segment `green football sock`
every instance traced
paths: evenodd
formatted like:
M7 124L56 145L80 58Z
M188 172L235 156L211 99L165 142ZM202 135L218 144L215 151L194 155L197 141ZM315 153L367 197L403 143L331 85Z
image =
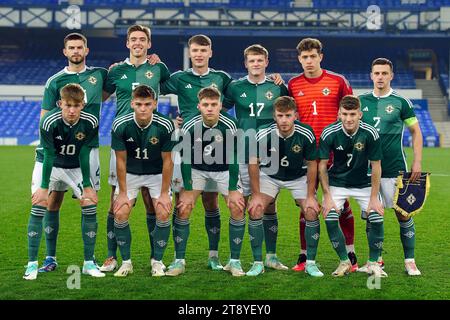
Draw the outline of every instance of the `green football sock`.
M400 221L400 236L403 247L405 260L406 259L414 259L415 239L415 226L414 222L412 218L408 219L410 220L404 221Z
M209 244L209 250L218 251L218 249L220 238L220 230L221 226L220 213L219 209L214 209L216 210L209 211L205 211L205 227L207 232Z
M330 211L325 219L328 234L331 242L334 249L338 255L341 261L348 260L348 257L345 245L345 239L342 231L339 226L339 215L334 210Z
M173 230L173 234L175 250L176 259L183 259L185 258L187 242L189 237L190 230L190 226L189 219L181 219L177 217L174 220Z
M150 258L154 258L154 233L156 222L156 217L155 213L151 213L147 212L146 218L148 234L149 234L149 238L151 250Z
M43 220L46 210L46 208L42 206L33 205L31 209L30 217L29 219L27 231L28 237L28 261L38 261L38 253L41 239L42 235L43 224Z
M230 217L229 222L229 237L230 251L230 255L231 259L240 259L240 254L242 246L242 242L244 237L245 231L245 218L244 218L240 220L236 220Z
M107 241L108 257L112 257L117 258L117 243L115 234L114 221L114 213L110 212L108 212L107 221Z
M314 221L306 221L305 233L305 237L307 246L307 259L310 260L315 260L315 258L317 254L318 245L320 236L320 223L319 219Z
M44 217L44 228L46 243L46 256L56 257L56 250L57 240L59 229L59 210L55 211L49 211L47 210Z
M115 234L117 242L122 258L122 260L129 260L131 257L131 242L132 240L130 227L127 219L127 221L120 222L114 219Z
M165 249L166 249L170 233L170 221L162 221L156 220L152 238L153 238L154 244L153 243L154 251L154 256L153 256L155 260L161 261L163 257Z
M84 261L90 261L94 260L94 255L96 240L97 231L98 227L96 209L97 209L96 205L91 205L82 207L82 214L81 225L82 235L84 246Z
M266 248L266 253L269 254L275 254L276 252L276 247L278 232L278 221L277 214L275 213L264 213L263 219L264 235L265 242Z
M264 238L264 234L263 223L262 219L256 219L254 220L249 218L248 225L248 231L250 239L251 247L253 255L254 261L262 261L262 247Z
M374 262L378 261L379 256L381 255L384 237L384 229L383 216L382 216L375 212L370 212L368 219L370 223L370 227L368 239L369 241L369 261Z

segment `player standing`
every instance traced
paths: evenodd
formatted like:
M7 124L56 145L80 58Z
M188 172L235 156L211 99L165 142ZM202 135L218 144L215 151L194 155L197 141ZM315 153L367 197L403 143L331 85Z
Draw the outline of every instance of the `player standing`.
M92 141L96 138L98 130L98 120L95 116L83 111L85 98L84 88L77 84L67 84L61 89L60 94L61 99L57 103L58 108L46 113L40 121L40 148L37 149L35 166L33 171L32 190L32 207L28 227L28 248L29 260L25 274L23 278L27 280L36 280L38 272L38 252L43 229L42 221L47 214L52 211L59 211L65 192L70 188L80 201L82 214L81 227L84 246L84 255L83 274L88 274L94 277L102 277L106 276L99 271L94 259L94 255L97 229L97 220L96 211L97 195L91 184L90 178L89 157ZM44 230L49 235L51 226L47 226Z
M107 80L105 86L105 94L104 99L115 92L117 99L117 106L115 119L126 114L132 113L131 104L131 99L133 90L142 83L152 88L158 96L160 89L160 84L169 78L170 73L167 67L164 63L160 62L153 65L147 63L147 53L151 46L151 33L149 28L139 25L133 25L128 28L126 45L129 50L129 57L119 64L115 65L109 70ZM117 243L114 232L114 221L113 206L115 190L117 183L117 178L115 158L115 153L111 149L110 168L109 178L108 181L111 186L110 206L107 219L107 235L108 251L107 258L100 269L103 271L113 271L117 266L116 254L117 250ZM147 187L141 190L147 213L147 226L149 235L151 250L151 265L153 262L153 250L154 252L152 232L155 228L156 218L152 202Z
M239 159L240 185L243 191L244 198L247 204L251 192L250 183L250 179L248 171L249 149L249 143L248 136L254 139L256 131L262 126L273 122L273 103L279 96L288 96L288 90L284 84L276 85L272 79L266 76L266 69L269 63L269 54L266 48L258 44L255 44L248 47L244 50L244 64L248 71L248 75L238 80L235 80L230 83L225 92L225 96L234 104L237 121L239 129L242 129L245 136L245 150L244 159ZM278 219L274 200L267 207L262 218L253 219L250 215L249 226L249 232L252 244L252 249L259 251L259 235L264 233L264 238L266 245L266 253L265 266L271 268L279 270L288 270L288 268L280 262L276 254L276 246L278 234Z
M319 177L323 192L322 210L330 240L340 260L339 267L331 274L336 277L341 277L351 272L352 266L345 247L345 240L339 224L339 217L345 201L351 196L355 199L366 214L371 226L368 236L369 240L369 250L368 273L380 277L388 276L377 263L377 259L381 254L384 237L384 230L383 219L384 211L379 196L379 191L381 176L381 149L379 135L375 128L361 121L362 114L359 100L356 96L348 95L341 99L340 103L339 114L340 121L331 124L324 129L320 138L319 149ZM328 170L327 165L332 150L334 154L333 166Z
M63 54L68 58L68 65L63 69L49 78L46 83L44 93L41 112L41 118L49 111L58 109L57 101L61 99L60 90L67 84L72 83L76 83L80 85L84 92L84 99L85 106L83 111L92 114L95 118L100 119L100 112L102 101L102 91L105 80L106 80L107 70L99 67L86 67L86 58L89 53L86 37L79 33L70 33L64 39L64 45ZM59 208L62 205L63 195L59 194L59 198L55 195L48 211L45 215L44 220L44 230L46 230L46 244L47 256L39 272L49 272L55 270L57 266L56 255L56 247L59 228ZM93 187L97 192L100 188L100 172L99 147L98 126L95 137L92 141L90 156L90 166L91 180ZM39 146L36 150L40 150Z
M274 105L273 117L276 121L265 126L259 130L257 137L260 153L260 166L252 160L249 165L250 182L252 186L252 198L249 205L249 212L252 218L249 223L250 230L252 221L257 221L260 216L258 206L263 210L274 201L281 189L285 188L291 191L293 197L298 205L306 212L307 226L307 255L306 272L312 276L319 277L324 275L318 268L315 261L320 234L320 223L318 219L319 207L315 195L315 189L317 177L317 146L314 134L310 126L297 122L297 107L292 97L282 96L275 100ZM262 261L262 231L253 235L249 232L252 237L252 249L255 261L251 269L247 272L247 276L256 276L264 272ZM305 160L308 168L303 168ZM272 168L276 161L277 169Z
M174 143L170 140L174 129L172 121L156 111L157 99L156 93L149 87L145 85L140 85L133 90L131 106L135 112L117 118L113 123L112 132L112 147L115 151L116 157L118 184L114 206L114 230L123 261L121 266L114 276L123 277L133 272L131 260L131 233L128 219L137 197L140 189L144 188L148 189L156 212L156 225L153 231L154 260L152 264L152 276L164 276L164 266L162 262L162 258L169 239L171 206L170 185L173 169L171 153Z
M291 79L288 84L289 93L295 99L298 109L298 113L300 122L308 124L312 127L316 136L316 141L318 142L324 127L336 121L339 108L339 102L346 94L352 94L352 88L346 79L341 75L321 68L320 64L323 58L322 45L318 39L309 38L305 38L297 44L298 59L303 69L303 73ZM356 271L358 267L357 260L354 248L354 218L350 207L348 201L346 201L339 221L346 240L346 248L348 252L348 256L352 263L352 271ZM306 246L305 233L306 223L303 211L300 211L299 230L301 250L297 263L292 269L296 271L304 271L306 262ZM332 155L330 155L330 165L332 161Z
M360 96L363 115L362 120L370 124L376 128L380 136L382 148L382 167L381 186L380 190L385 208L392 208L396 185L396 178L401 171L406 172L407 168L406 158L402 146L402 139L404 126L408 127L412 136L414 156L411 169L412 173L411 180L413 182L420 177L421 171L422 150L423 140L421 130L411 102L397 93L391 87L391 82L394 76L392 62L385 58L377 58L371 64L371 77L374 87L373 91ZM403 247L405 262L405 269L409 276L422 275L415 263L414 255L415 243L415 227L413 219L404 216L399 212L395 211L400 227L400 236ZM358 271L367 272L367 266L363 266ZM371 225L368 219L366 231L370 230ZM380 256L379 264L384 264Z
M204 35L195 35L188 40L189 56L193 67L183 71L178 71L172 74L169 80L164 83L161 88L161 94L168 94L170 93L178 95L178 103L179 113L182 121L186 123L189 119L198 114L197 106L199 101L197 95L201 89L212 86L219 90L222 93L232 80L226 72L209 68L209 60L212 56L212 43L210 38ZM202 201L205 212L205 227L208 235L209 247L208 267L214 270L222 270L223 267L219 261L218 252L221 225L218 201L217 185L215 181L209 181L205 187L202 196ZM179 161L175 159L174 175L172 182L173 186L172 190L178 194L181 190L181 183L182 177L180 169ZM224 102L224 107L231 106L229 102ZM174 219L178 209L174 208Z
M208 182L215 181L219 191L224 197L230 210L229 231L230 259L228 263L223 269L231 272L233 276L244 276L240 261L240 253L245 231L244 206L244 200L237 188L239 171L237 160L236 141L236 123L234 119L225 113L221 112L222 107L220 91L215 88L209 87L200 90L198 94L198 107L200 114L194 116L189 120L185 122L182 128L183 150L181 168L183 176L184 187L181 192L178 204L178 211L173 224L173 236L175 244L175 259L168 269L165 275L176 276L185 272L185 253L190 230L189 225L189 219L198 197L204 190Z

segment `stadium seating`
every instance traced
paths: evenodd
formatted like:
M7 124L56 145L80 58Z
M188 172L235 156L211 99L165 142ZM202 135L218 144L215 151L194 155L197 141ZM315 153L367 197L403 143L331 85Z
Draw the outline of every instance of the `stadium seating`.
M39 118L41 105L40 101L0 101L0 138L17 137L27 137L29 141L33 141L37 140L39 135L38 128ZM424 145L432 147L439 146L439 135L427 109L416 109L415 111L420 123L424 139ZM110 134L112 123L115 113L115 101L112 99L103 104L102 108L99 132L101 145L110 144ZM171 106L169 102L161 100L158 105L158 111L172 118L176 117L177 113L177 106ZM411 146L412 140L408 130L405 130L403 141L404 146ZM234 116L234 107L229 113Z

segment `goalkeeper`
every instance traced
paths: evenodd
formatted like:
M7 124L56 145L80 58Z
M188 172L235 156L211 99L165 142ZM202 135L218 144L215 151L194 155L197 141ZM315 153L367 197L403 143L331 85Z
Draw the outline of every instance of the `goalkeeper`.
M396 190L396 178L400 172L408 171L404 152L402 146L402 140L404 125L411 131L414 155L412 164L410 181L414 182L420 178L421 172L422 149L423 141L422 134L412 104L408 99L401 96L390 87L394 75L392 62L385 58L377 58L372 63L370 76L373 82L374 90L359 96L363 115L362 120L378 129L381 140L382 152L382 175L380 191L385 208L392 208L394 195ZM395 210L400 226L400 236L403 247L405 260L405 269L408 275L417 276L421 274L415 263L414 255L415 243L415 228L413 219L409 216L405 216ZM357 271L367 272L367 266L363 266ZM370 223L367 219L366 233L370 228ZM380 256L379 261L380 265L384 265Z

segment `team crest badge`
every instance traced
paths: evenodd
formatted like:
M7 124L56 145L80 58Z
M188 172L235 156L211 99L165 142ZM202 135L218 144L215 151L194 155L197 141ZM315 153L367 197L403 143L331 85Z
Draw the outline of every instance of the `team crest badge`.
M80 141L84 139L86 136L83 132L78 132L77 134L76 132L75 138Z
M152 145L156 145L159 141L160 140L156 137L151 137L149 140Z
M273 93L271 91L267 91L265 95L265 96L268 100L272 100L273 96Z
M150 71L147 71L145 74L145 76L149 79L151 79L152 78L154 74Z
M215 137L215 141L220 143L221 142L223 141L223 136L221 134L217 134Z
M354 146L357 151L361 151L364 150L364 144L361 142L357 142Z
M296 144L292 147L292 151L295 153L300 153L302 149L300 145Z
M93 85L95 85L97 83L97 79L93 76L89 77L88 81Z
M325 87L322 91L322 92L324 96L328 96L331 92L331 90L329 88Z
M392 105L388 105L385 109L388 114L390 114L394 111L394 107Z

